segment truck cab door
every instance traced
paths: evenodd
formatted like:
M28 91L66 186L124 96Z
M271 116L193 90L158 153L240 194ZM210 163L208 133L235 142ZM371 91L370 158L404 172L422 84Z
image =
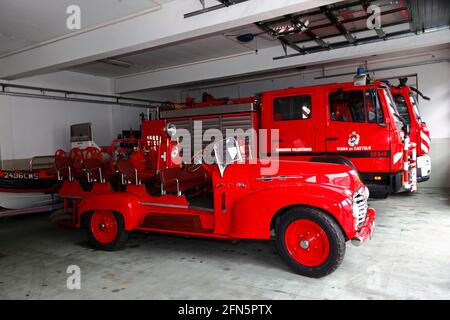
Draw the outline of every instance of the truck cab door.
M312 152L315 147L315 132L313 100L314 96L311 92L291 93L288 95L284 94L280 91L279 93L270 94L264 98L263 103L266 107L263 111L263 123L262 127L269 129L267 150L269 154L279 153L280 156L296 156L305 154Z
M376 89L351 88L347 90L338 89L328 91L326 95L327 114L326 127L326 151L328 155L340 155L349 158L356 166L360 172L390 172L390 140L389 127L386 122L384 112Z

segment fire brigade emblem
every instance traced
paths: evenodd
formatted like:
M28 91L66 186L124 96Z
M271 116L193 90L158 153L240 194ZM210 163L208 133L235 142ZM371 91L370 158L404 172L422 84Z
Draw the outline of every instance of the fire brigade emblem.
M350 147L354 147L358 145L360 141L360 135L354 131L349 135L348 144Z

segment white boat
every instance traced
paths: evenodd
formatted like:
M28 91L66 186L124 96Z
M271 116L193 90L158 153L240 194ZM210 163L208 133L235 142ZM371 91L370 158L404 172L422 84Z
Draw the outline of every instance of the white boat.
M38 192L33 193L23 192L25 193L17 192L0 192L0 208L10 210L18 210L32 208L48 206L58 202L59 200L57 196L53 194L40 193Z

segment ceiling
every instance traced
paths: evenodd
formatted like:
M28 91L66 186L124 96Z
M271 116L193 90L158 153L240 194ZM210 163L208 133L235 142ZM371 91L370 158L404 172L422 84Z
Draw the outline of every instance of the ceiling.
M151 49L131 54L111 58L118 61L121 65L102 62L94 62L70 69L73 71L109 77L119 77L137 73L181 66L187 64L225 57L259 49L280 46L280 56L274 59L284 58L354 45L361 45L367 43L386 40L393 37L410 35L434 27L448 25L450 17L449 0L346 0L328 6L313 9L242 27L219 34L215 34L208 37ZM367 29L366 20L370 15L366 10L371 5L375 5L381 8L381 16L382 30ZM246 43L237 40L236 36L250 33L255 35L254 40ZM298 23L308 22L307 27Z
M387 39L383 34L388 35L413 34L429 28L448 25L450 19L449 0L345 0L324 8L331 10L338 21L334 21L321 8L317 8L254 24L244 26L205 37L154 48L72 67L68 70L94 75L114 78L142 72L151 71L191 64L213 59L219 59L269 47L280 47L280 59L292 55L305 54L349 45L364 44L363 40L380 41ZM0 54L9 52L70 33L66 26L66 9L74 0L0 0ZM174 0L76 0L82 11L82 28L89 28L122 17L166 3ZM381 7L382 15L383 33L367 30L365 6L375 4ZM294 23L296 30L285 33L282 29L292 22L292 17L302 20L309 19L307 28L299 28L298 24ZM240 42L235 37L244 34L254 34L254 41ZM345 29L338 27L340 21ZM346 30L350 33L350 37L345 35ZM355 43L351 43L351 37L355 39ZM282 55L284 46L286 55Z
M219 34L215 34L205 38L201 38L179 43L172 45L133 53L122 56L110 57L114 60L124 64L118 65L102 62L95 62L71 68L72 71L108 77L118 77L141 72L150 71L213 59L223 58L247 52L280 45L277 41L269 36L262 35L256 38L250 43L242 43L236 40L236 36L248 33L260 33L261 31L256 25L247 25L234 30L230 30Z
M337 63L335 62L311 64L306 67L302 67L288 68L277 71L261 72L257 74L216 80L204 82L197 82L174 86L165 89L175 89L185 91L193 91L197 90L206 91L216 87L221 87L269 79L284 78L290 76L295 76L314 71L319 71L330 78L334 82L334 78L329 76L336 73L335 69L340 70L343 68L348 67L355 69L355 66L365 65L369 71L377 68L380 64L385 65L391 65L394 67L400 65L405 65L424 62L435 62L449 59L450 55L450 44L445 44L418 49L413 52L407 51L401 51L393 53L373 55L358 59L354 59L342 60ZM142 97L152 96L153 92L162 90L158 87L157 89L139 92ZM401 63L398 62L401 58Z
M172 0L85 0L0 0L0 55L14 51L74 32L66 27L66 21L69 16L66 12L69 5L77 4L81 10L81 29L87 29L112 20L145 10L158 7L158 2L164 3Z

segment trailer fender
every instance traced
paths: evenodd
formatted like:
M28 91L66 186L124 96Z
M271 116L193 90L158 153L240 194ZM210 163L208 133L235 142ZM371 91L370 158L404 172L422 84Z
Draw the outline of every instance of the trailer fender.
M125 192L122 193L112 192L95 195L87 197L81 201L78 207L78 221L82 221L83 216L88 213L98 210L108 210L116 212L123 216L126 230L131 230L140 224L139 218L143 216L140 213L141 206L139 197L134 194Z
M269 239L271 230L272 221L275 215L283 214L288 209L295 206L308 206L320 209L331 215L338 223L341 226L345 236L350 237L354 232L354 227L353 218L351 212L351 203L348 196L343 189L337 187L327 186L320 186L312 184L270 188L251 193L238 200L233 207L231 213L230 233L234 236L241 238L246 238Z

